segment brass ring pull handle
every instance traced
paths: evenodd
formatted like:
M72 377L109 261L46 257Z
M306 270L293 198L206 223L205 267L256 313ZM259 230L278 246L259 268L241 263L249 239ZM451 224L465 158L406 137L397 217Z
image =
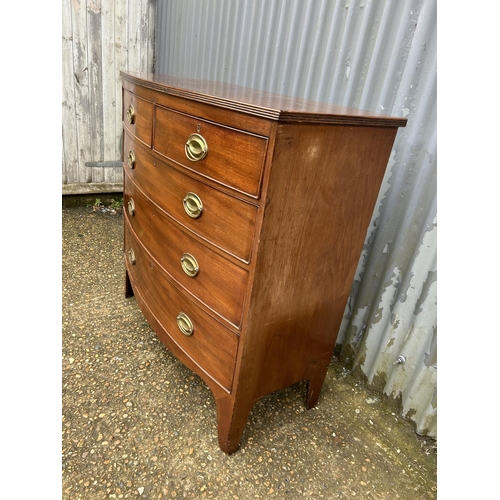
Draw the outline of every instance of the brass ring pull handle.
M134 169L135 165L135 161L136 161L135 157L135 153L133 151L129 151L127 158L128 165L130 169Z
M129 123L132 124L135 122L135 110L133 105L131 104L130 104L127 111L127 118Z
M197 277L199 270L199 266L197 260L192 255L188 253L184 253L180 260L182 269L188 276L193 277Z
M130 215L130 216L134 216L135 212L135 203L133 199L131 198L128 202L128 211Z
M199 161L205 158L208 152L208 146L206 140L199 134L195 133L190 135L186 143L185 148L185 152L188 159L192 161Z
M192 322L188 316L184 313L181 312L177 317L177 324L179 329L183 334L187 336L191 336L192 335L194 331L194 327Z
M203 204L199 196L192 192L188 192L183 200L183 205L186 212L190 217L194 218L198 218L201 216L203 209Z
M135 254L133 250L134 249L129 249L128 253L129 261L131 265L135 265L136 263L136 259Z

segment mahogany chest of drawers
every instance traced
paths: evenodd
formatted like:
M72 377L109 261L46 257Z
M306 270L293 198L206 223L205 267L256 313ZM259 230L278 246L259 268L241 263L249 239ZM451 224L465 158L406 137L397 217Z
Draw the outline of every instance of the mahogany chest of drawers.
M208 384L216 400L220 449L229 454L236 451L249 413L257 399L302 380L308 380L306 403L309 409L317 403L333 350L364 239L398 127L405 126L406 120L263 93L218 83L123 72L124 245L127 296L134 295L147 321L169 350Z

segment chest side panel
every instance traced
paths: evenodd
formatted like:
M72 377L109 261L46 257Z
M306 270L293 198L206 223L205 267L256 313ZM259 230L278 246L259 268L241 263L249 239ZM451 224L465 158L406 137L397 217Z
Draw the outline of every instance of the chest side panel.
M397 130L396 128L333 125L293 125L279 125L265 202L265 209L254 273L254 280L241 363L242 377L254 377L254 396L258 397L279 387L284 387L307 377L315 365L325 365L329 363L360 254Z

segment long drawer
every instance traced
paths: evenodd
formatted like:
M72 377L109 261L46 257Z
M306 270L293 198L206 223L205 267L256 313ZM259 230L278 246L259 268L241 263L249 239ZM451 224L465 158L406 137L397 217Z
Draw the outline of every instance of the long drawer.
M268 139L264 137L220 125L162 107L155 106L155 133L153 149L179 164L204 176L255 198L259 198L263 169L266 155Z
M139 294L150 310L154 312L156 319L167 333L172 341L204 372L228 390L231 390L239 337L205 313L172 284L153 258L149 255L135 236L127 221L125 227L125 252L127 269L135 293Z
M124 197L125 214L135 233L147 249L163 268L194 297L238 328L241 323L242 312L248 278L248 272L222 257L207 246L198 242L181 229L175 222L143 194L126 175Z
M224 193L180 172L149 154L146 149L136 142L129 134L124 133L124 142L125 170L146 195L185 227L212 244L247 263L250 261L257 211L257 206Z

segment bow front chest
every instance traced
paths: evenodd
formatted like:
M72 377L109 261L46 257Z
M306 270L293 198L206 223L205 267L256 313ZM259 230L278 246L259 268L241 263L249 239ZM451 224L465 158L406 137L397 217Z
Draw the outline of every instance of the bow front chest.
M134 295L148 323L171 352L208 384L216 400L220 449L229 454L236 451L249 413L257 399L302 380L308 380L306 404L309 409L317 403L331 358L353 278L397 130L406 120L250 90L218 83L122 72L123 84L124 253L126 276L126 296Z

